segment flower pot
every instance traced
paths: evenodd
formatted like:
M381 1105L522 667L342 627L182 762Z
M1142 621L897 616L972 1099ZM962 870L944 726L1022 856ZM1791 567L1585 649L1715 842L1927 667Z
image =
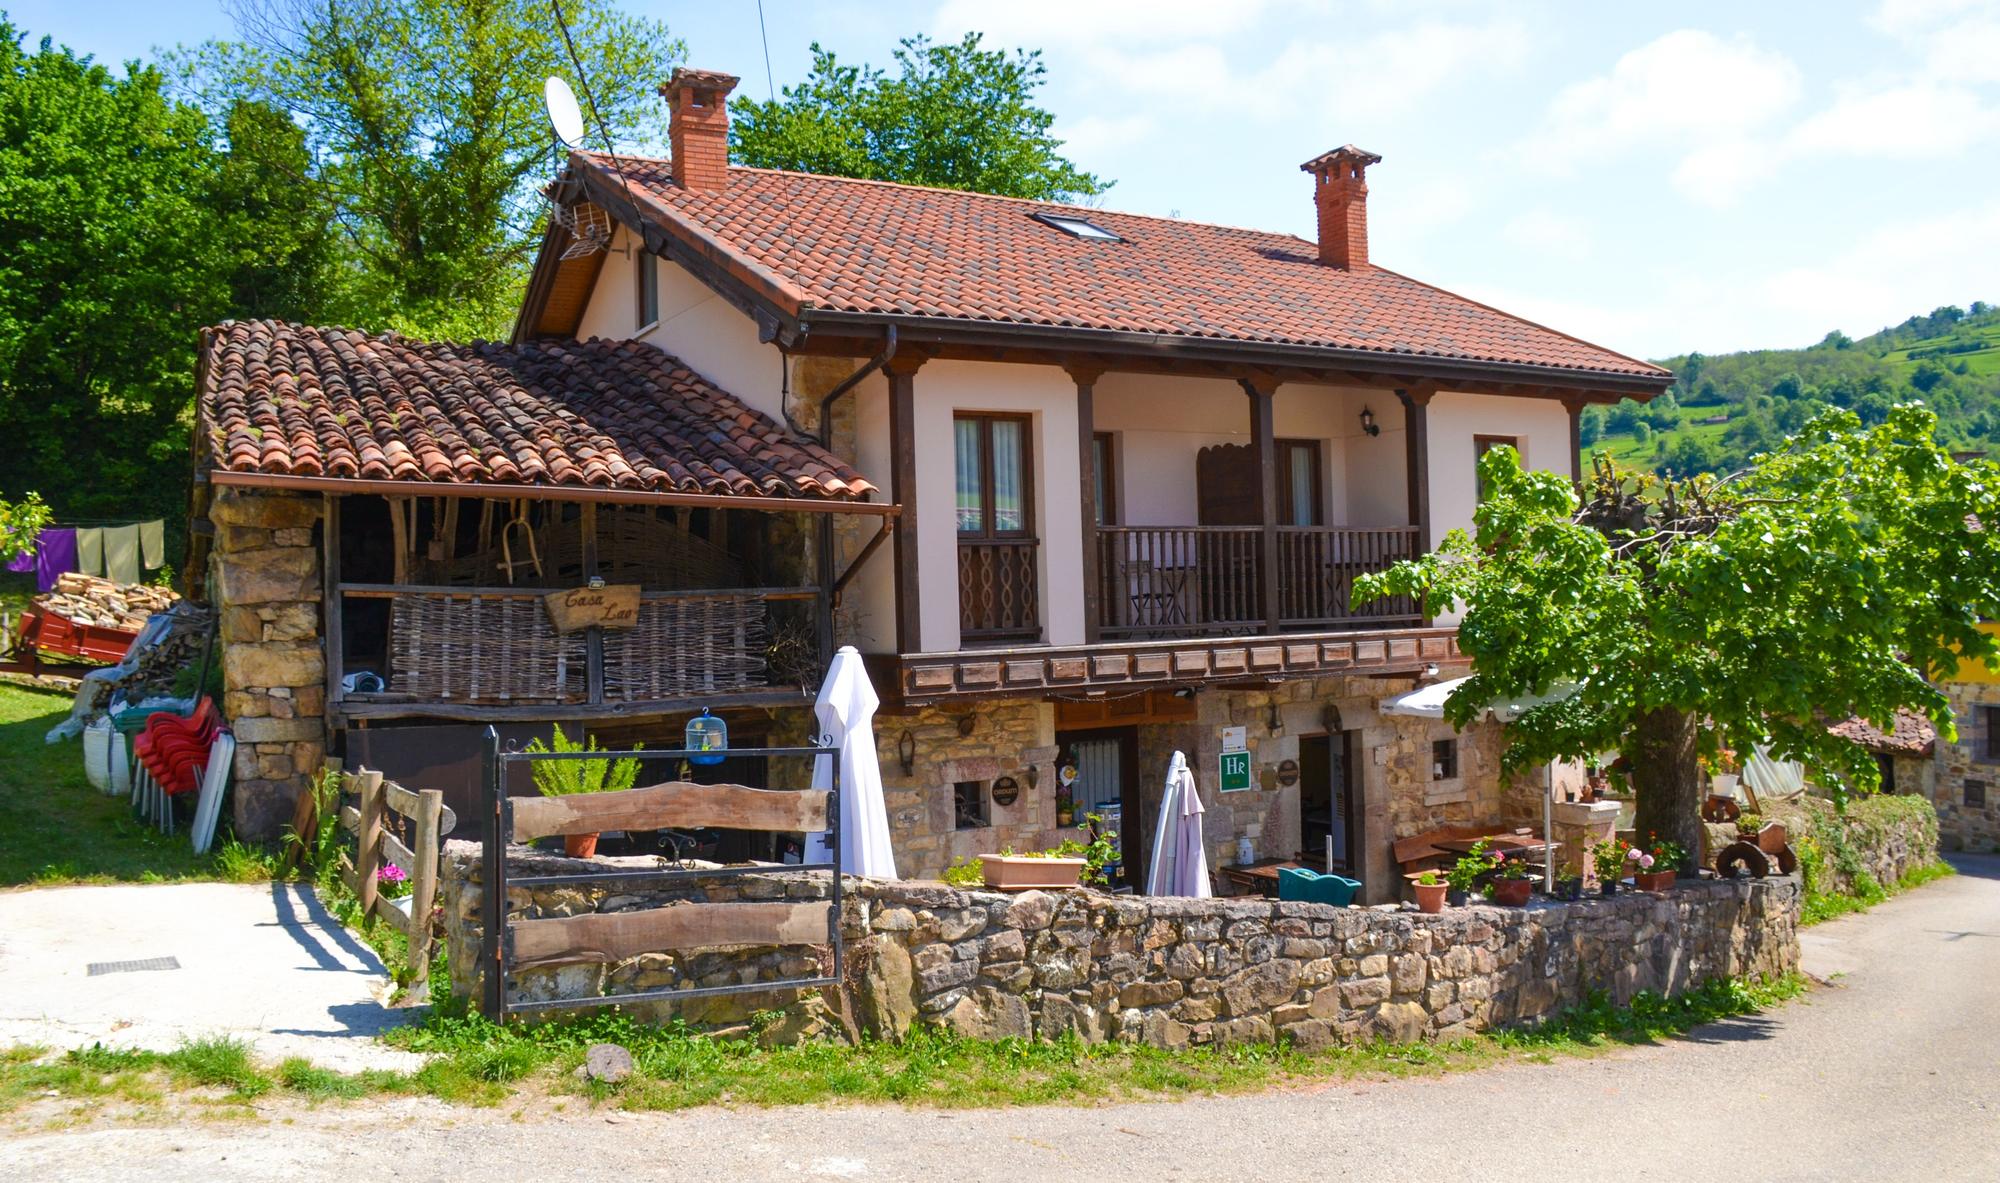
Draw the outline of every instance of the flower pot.
M594 858L600 834L594 833L564 835L564 848L567 855L573 858Z
M1598 890L1600 895L1606 897L1614 896L1618 888L1618 884L1616 880L1606 879L1599 882Z
M1532 894L1534 882L1531 878L1494 880L1489 886L1488 893L1493 903L1504 906L1524 906Z
M1074 814L1072 810L1068 809L1059 809L1057 813L1057 820L1059 827L1068 827L1073 825Z
M1767 822L1755 837L1760 850L1767 854L1775 855L1783 851L1788 843L1788 832L1784 824L1779 822Z
M1087 864L1084 859L1062 858L1042 858L1023 856L986 854L980 856L984 881L989 888L1004 891L1022 891L1040 889L1059 889L1076 887Z
M1557 891L1558 898L1568 902L1574 902L1580 900L1583 895L1583 885L1581 879L1559 880Z
M1469 892L1463 889L1447 888L1446 903L1453 907L1465 906L1469 900Z
M1642 871L1635 874L1634 879L1638 890L1652 892L1666 892L1672 890L1676 877L1676 872L1670 869L1664 870Z
M1417 905L1420 913L1435 914L1441 912L1445 905L1448 888L1446 884L1428 884L1416 883L1413 888Z

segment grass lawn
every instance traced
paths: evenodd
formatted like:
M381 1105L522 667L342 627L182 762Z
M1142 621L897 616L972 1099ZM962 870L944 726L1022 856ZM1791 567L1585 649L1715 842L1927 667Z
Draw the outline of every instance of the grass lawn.
M254 852L225 843L220 855L194 856L184 830L168 838L132 819L126 799L98 794L84 777L80 739L45 744L45 734L68 716L71 697L0 682L0 887L83 883L156 882L196 879L255 879L260 862Z
M1588 471L1590 454L1597 450L1605 450L1620 464L1627 467L1650 469L1655 459L1656 440L1666 438L1671 448L1673 439L1683 434L1698 437L1712 444L1719 444L1728 424L1693 424L1692 419L1715 413L1715 408L1684 408L1685 419L1682 426L1670 432L1657 433L1643 445L1630 433L1607 434L1598 442L1583 449L1584 467Z
M1804 978L1794 975L1769 984L1721 979L1675 999L1642 994L1622 1009L1600 999L1536 1028L1495 1032L1448 1044L1373 1044L1308 1053L1280 1043L1171 1051L1123 1044L1088 1045L1078 1039L974 1041L922 1027L901 1043L815 1043L765 1048L754 1038L718 1039L636 1022L615 1012L533 1026L498 1027L475 1016L434 1012L423 1024L393 1032L389 1042L432 1057L417 1072L336 1073L296 1059L274 1066L255 1064L243 1043L225 1039L193 1041L170 1053L85 1048L59 1054L28 1046L0 1050L0 1115L50 1099L91 1098L111 1104L110 1119L156 1120L162 1094L180 1103L227 1103L288 1094L308 1102L415 1093L459 1104L494 1105L524 1095L577 1095L588 1104L635 1110L679 1109L714 1104L759 1106L852 1102L955 1108L1131 1100L1238 1093L1311 1082L1438 1075L1506 1063L1540 1063L1670 1039L1702 1024L1759 1012L1804 992ZM574 1079L588 1044L618 1042L634 1055L635 1074L620 1086Z

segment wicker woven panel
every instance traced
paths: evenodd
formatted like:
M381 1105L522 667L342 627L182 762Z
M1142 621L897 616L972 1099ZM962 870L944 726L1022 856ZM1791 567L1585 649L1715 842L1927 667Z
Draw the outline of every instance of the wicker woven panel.
M636 628L604 633L604 691L607 702L641 702L763 688L769 684L765 656L768 643L767 606L759 597L643 600Z
M473 596L400 594L393 602L390 634L392 691L438 701L494 703L573 703L585 701L587 694L586 634L557 634L539 598L503 599Z

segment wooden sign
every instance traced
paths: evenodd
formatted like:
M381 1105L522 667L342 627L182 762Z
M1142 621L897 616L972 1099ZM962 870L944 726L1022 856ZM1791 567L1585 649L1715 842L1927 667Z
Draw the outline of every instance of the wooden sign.
M636 626L641 593L640 585L625 584L571 589L550 594L543 598L552 622L558 633L573 633L593 627L624 629Z

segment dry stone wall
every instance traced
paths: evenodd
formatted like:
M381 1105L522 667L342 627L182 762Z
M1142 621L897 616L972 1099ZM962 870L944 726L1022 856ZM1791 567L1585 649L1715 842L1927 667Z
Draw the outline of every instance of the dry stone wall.
M1941 685L1951 699L1958 730L1957 743L1938 741L1935 753L1935 773L1928 791L1938 814L1940 841L1947 850L2000 851L2000 763L1989 756L2000 749L2000 737L1988 736L1986 706L2000 706L2000 684L1977 682L1949 682Z
M210 556L210 587L219 616L225 713L238 744L233 794L235 834L250 841L278 838L307 779L323 764L326 752L324 655L321 640L322 574L315 529L321 518L321 499L298 494L266 494L225 487L215 492L208 514L216 532Z
M1115 896L1093 891L1005 895L928 883L851 880L842 917L854 1018L866 1030L895 1039L920 1022L936 1023L971 1037L1061 1036L1177 1047L1292 1039L1307 1048L1372 1039L1444 1039L1549 1017L1601 990L1622 1003L1639 991L1678 992L1722 975L1779 975L1797 969L1799 886L1794 878L1682 884L1675 891L1504 909L1477 905L1428 916L1394 907L1346 908L1255 899L1215 900ZM690 954L654 953L616 963L549 966L521 972L511 990L517 998L579 998L682 986L749 983L811 972L827 962L813 949L749 949ZM707 899L825 898L825 876L752 876L712 883L511 889L509 905L518 919L657 907L700 894ZM634 1006L641 1015L728 1030L764 1010L787 1008L777 1031L791 1039L832 1026L827 1000L793 991ZM480 997L478 847L456 841L447 845L441 896L455 994ZM509 874L557 873L607 865L515 850Z

